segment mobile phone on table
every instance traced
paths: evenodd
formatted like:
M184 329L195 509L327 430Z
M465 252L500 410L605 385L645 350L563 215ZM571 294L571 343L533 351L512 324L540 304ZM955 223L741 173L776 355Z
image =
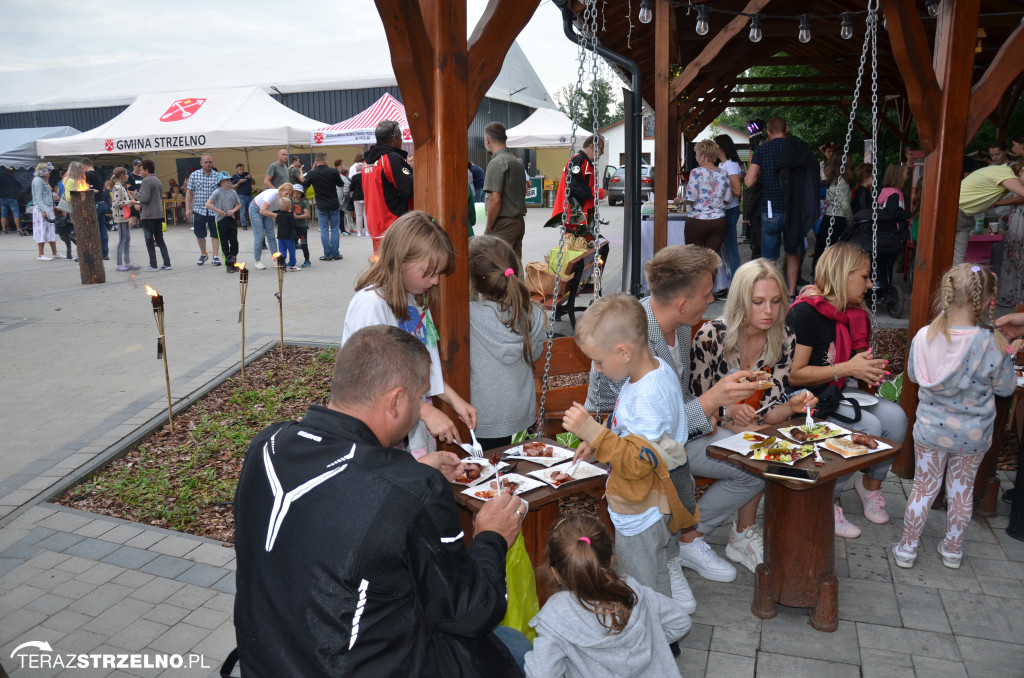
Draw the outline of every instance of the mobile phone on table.
M784 465L770 464L764 470L763 475L776 478L791 480L812 484L816 482L819 476L819 471L793 467Z

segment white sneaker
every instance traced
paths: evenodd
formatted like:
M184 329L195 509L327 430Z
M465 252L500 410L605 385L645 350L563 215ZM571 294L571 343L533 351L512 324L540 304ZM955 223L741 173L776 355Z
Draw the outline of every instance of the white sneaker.
M678 557L668 560L668 566L672 597L681 607L688 614L695 614L697 607L696 600L688 583L681 569L682 565Z
M943 565L949 568L956 569L960 568L962 557L962 553L955 553L949 552L944 549L944 540L940 540L937 550L942 559Z
M834 504L835 535L844 538L856 538L860 536L861 532L860 528L852 524L847 521L839 504Z
M260 261L256 261L254 267L259 270L263 270L267 267Z
M867 491L862 482L863 476L859 474L854 483L855 490L862 502L864 515L869 521L878 524L885 524L889 522L890 518L885 507L885 500L884 496L880 490L872 491Z
M45 255L40 255L37 260L46 261L51 261L54 259L53 258L44 254Z
M899 543L895 543L892 548L892 551L896 565L901 568L908 569L912 567L916 559L916 551L907 551L901 548Z
M725 555L729 560L744 565L749 571L754 572L758 564L763 563L763 536L761 530L756 524L749 527L740 534L736 529L736 523L734 522L728 545L725 550Z
M704 540L703 537L699 537L689 543L680 542L678 559L684 566L694 570L705 579L722 582L733 582L737 575L736 568L716 554Z

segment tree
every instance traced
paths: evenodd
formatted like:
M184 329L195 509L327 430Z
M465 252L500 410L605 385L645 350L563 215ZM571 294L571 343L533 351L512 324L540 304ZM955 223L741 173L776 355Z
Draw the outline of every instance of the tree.
M580 127L589 128L595 131L624 116L624 109L622 100L609 80L600 77L597 81L590 81L589 87L579 88L575 84L566 85L555 93L555 101L559 109L571 119L576 121ZM594 103L596 97L598 113L596 126L594 122Z

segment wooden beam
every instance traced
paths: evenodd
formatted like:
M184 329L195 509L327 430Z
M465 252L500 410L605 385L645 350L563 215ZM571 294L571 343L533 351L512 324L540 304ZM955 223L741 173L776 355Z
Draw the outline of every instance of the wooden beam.
M908 335L912 337L930 321L932 294L938 288L943 274L950 266L953 256L963 159L966 136L980 0L945 0L940 5L934 55L936 82L940 94L934 114L935 150L926 158ZM901 403L909 421L908 431L912 430L917 406L917 386L905 377ZM911 438L894 461L893 470L903 477L911 477L913 470L914 451ZM906 80L916 79L919 83L921 74L909 72L920 64L900 59L899 66ZM891 34L901 34L893 26L893 14L887 11ZM894 4L892 0L883 0L883 6ZM900 11L909 13L904 6Z
M670 114L670 109L675 107L676 97L671 96L670 69L670 40L673 33L673 20L675 13L671 0L658 0L655 4L655 56L654 67L655 149L653 252L657 252L667 245L668 202L670 187L674 186L676 170L670 160L672 135L675 117Z
M797 90L785 89L787 90L756 90L734 91L730 92L731 98L754 98L758 97L770 99L792 97L840 97L849 98L851 94L850 90L846 89L820 90L803 89Z
M730 100L729 106L736 108L779 107L789 107L830 106L837 105L837 100L821 99L823 100L788 100L784 101L758 100L749 101L745 100ZM838 103L849 103L849 99L841 99Z
M1024 70L1024 61L1021 57L1024 52L1024 24L1018 24L994 58L987 69L972 90L967 132L967 141L973 139L989 114L996 108L1005 93Z
M414 140L426 139L433 131L427 121L428 113L433 110L433 84L429 74L419 65L433 63L432 45L426 31L420 4L415 0L374 0L383 24L390 49L392 62Z
M836 85L837 78L830 75L821 75L819 76L770 77L740 77L735 80L737 86L766 85L777 85L812 84L819 85L823 84ZM856 71L850 71L850 76L855 77Z
M940 90L929 50L929 45L916 4L913 0L881 0L881 7L885 15L890 36L901 36L896 40L890 40L893 56L898 66L907 89L908 100L914 113L922 148L927 155L937 144L936 134L936 121L939 109ZM976 32L975 28L971 30L972 39ZM970 58L973 64L973 52Z
M535 12L540 0L490 0L468 41L468 74L471 85L467 92L467 107L469 119L473 119L486 93L497 77L512 43L521 32Z
M712 64L726 45L742 30L748 25L750 19L746 16L739 15L734 18L705 45L700 54L687 65L683 72L671 82L670 99L675 100L682 94L697 77L701 69ZM742 12L749 14L760 12L763 8L770 4L771 0L749 0Z

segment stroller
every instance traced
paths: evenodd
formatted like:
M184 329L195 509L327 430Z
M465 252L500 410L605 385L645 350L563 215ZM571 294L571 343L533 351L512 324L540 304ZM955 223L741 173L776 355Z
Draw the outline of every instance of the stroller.
M77 244L74 226L66 214L59 210L55 210L55 218L53 221L57 236L65 243L67 250L66 258L70 260L77 260L72 254L72 243Z
M896 261L905 248L905 244L911 237L909 222L903 213L898 214L880 207L877 213L877 287L874 291L876 300L884 304L890 316L894 318L901 317L904 310L905 296L902 289L893 284L893 272ZM852 221L845 232L840 236L839 241L848 241L858 245L871 255L873 251L872 232L872 209L865 209L854 213Z

